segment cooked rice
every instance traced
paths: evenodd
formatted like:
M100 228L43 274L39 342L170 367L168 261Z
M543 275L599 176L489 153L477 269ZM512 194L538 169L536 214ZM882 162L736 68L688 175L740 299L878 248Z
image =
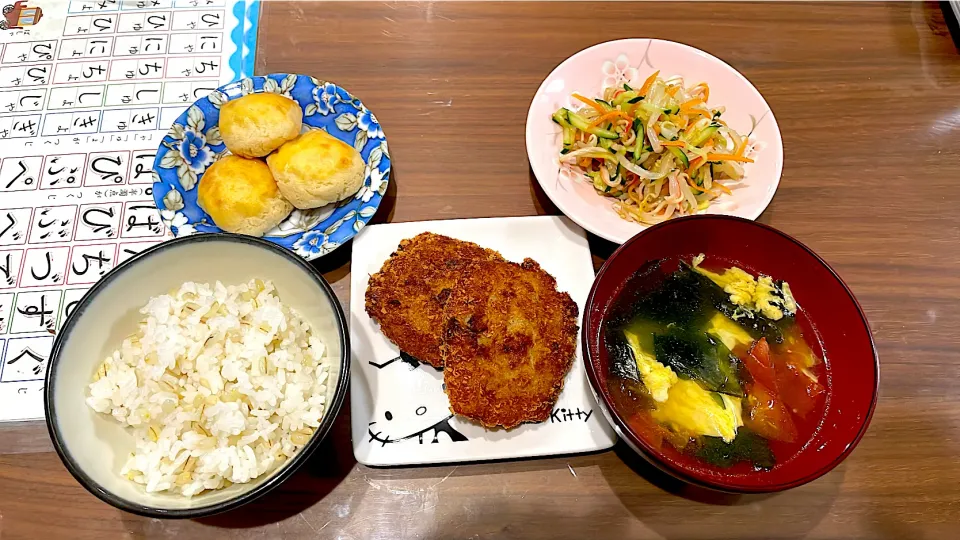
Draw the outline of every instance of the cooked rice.
M89 388L88 406L100 413L108 414L132 432L137 447L119 472L151 492L169 491L190 497L199 493L250 481L277 468L306 444L324 416L329 362L324 355L324 345L298 313L281 302L272 283L257 279L238 286L185 283L176 291L150 299L140 311L144 316L137 333L129 337L99 367Z

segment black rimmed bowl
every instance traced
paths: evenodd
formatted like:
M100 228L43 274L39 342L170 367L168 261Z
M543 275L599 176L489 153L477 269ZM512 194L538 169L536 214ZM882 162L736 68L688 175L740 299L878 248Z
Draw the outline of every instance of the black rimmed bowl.
M344 400L349 381L349 346L343 309L323 275L292 252L264 240L231 234L203 234L175 239L150 248L118 266L87 293L57 336L50 358L44 393L47 426L56 451L72 475L91 493L119 509L145 516L163 518L195 518L230 510L256 499L288 479L307 459L327 435ZM134 436L116 422L86 406L87 388L101 362L129 335L135 332L140 317L139 310L151 297L164 294L185 282L240 284L255 278L273 281L283 302L297 310L312 326L314 333L324 342L330 363L330 379L327 385L327 409L320 425L306 445L277 469L250 482L188 498L175 494L147 493L144 488L118 473L134 446Z

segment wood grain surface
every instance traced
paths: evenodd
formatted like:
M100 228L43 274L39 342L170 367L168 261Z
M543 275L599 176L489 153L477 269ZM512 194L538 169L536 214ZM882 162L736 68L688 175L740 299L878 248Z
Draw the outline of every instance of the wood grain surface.
M834 266L858 296L872 325L882 365L881 396L871 428L850 458L823 479L786 493L761 497L726 496L683 487L649 469L624 448L592 455L470 465L375 470L356 464L350 446L349 407L344 407L333 433L305 468L278 490L236 512L196 521L157 521L121 513L82 490L51 451L42 425L0 426L0 534L1 538L300 537L351 539L438 538L878 538L935 539L960 538L960 156L960 59L937 4L492 3L269 2L263 1L257 71L305 73L337 82L358 96L377 114L390 141L395 174L377 222L558 213L537 188L527 163L523 138L526 109L541 80L564 58L593 43L627 37L654 37L685 42L720 57L747 76L768 100L782 129L786 160L778 193L761 220L801 239ZM349 246L318 262L346 307L350 279ZM593 237L590 242L598 265L615 247Z

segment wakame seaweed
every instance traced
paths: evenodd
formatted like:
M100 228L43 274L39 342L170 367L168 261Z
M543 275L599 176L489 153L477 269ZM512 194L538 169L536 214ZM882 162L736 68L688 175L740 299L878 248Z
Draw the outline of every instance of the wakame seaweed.
M705 327L717 304L728 300L726 294L710 280L693 271L688 265L682 264L677 270L667 274L659 264L646 265L630 279L640 286L624 291L605 337L611 361L610 365L611 375L638 382L639 374L628 345L622 337L622 329L636 325L638 321L648 321L642 326L653 330L652 352L658 361L672 368L679 376L699 381L710 390L740 397L744 395L738 379L738 361L725 346L705 333Z
M738 370L729 351L724 345L700 332L683 331L675 327L667 333L653 335L654 353L657 360L673 369L679 376L701 382L706 389L740 397L744 395L736 375Z
M636 382L640 382L640 376L638 371L638 367L628 344L619 332L614 333L608 328L605 339L607 346L610 372L615 377Z
M775 457L766 440L755 434L745 427L741 427L733 441L729 443L724 442L721 438L707 436L700 438L693 450L695 456L711 464L725 468L730 467L740 462L749 462L756 468L769 470L776 464Z
M706 307L710 305L712 300L708 295L709 289L705 288L697 274L687 269L682 269L668 276L659 288L652 292L638 303L635 314L663 324L672 323L682 325L686 325L705 320Z
M742 310L738 311L738 307L727 299L725 302L719 302L715 304L716 309L729 318L733 320L755 339L766 338L768 342L775 343L783 343L783 334L777 323L760 315L742 316ZM785 316L782 320L787 319Z

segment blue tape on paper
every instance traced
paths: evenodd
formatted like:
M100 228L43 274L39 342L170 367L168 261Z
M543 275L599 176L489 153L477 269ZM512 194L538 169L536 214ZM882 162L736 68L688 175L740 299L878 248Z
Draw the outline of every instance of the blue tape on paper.
M243 64L243 49L244 41L243 37L245 24L246 6L246 2L239 2L234 5L233 14L239 22L235 28L230 32L230 38L235 47L235 51L230 56L228 64L234 76L233 81L237 80L244 77Z
M249 22L249 27L246 29L244 37L244 56L243 61L244 77L249 77L254 75L256 55L256 48L258 33L258 26L260 10L260 0L255 0L248 5L246 12L246 17Z

